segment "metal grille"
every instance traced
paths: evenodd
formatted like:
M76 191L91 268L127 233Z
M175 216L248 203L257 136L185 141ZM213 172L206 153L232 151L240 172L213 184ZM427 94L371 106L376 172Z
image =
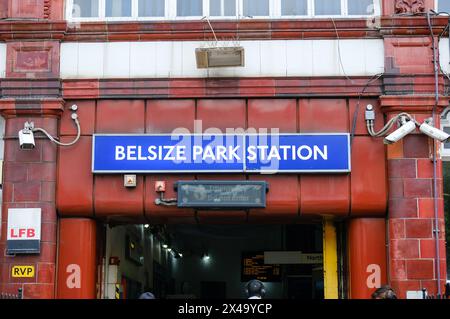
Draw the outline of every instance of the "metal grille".
M0 299L23 299L23 297L22 288L18 288L18 290L17 294L1 292L0 295Z

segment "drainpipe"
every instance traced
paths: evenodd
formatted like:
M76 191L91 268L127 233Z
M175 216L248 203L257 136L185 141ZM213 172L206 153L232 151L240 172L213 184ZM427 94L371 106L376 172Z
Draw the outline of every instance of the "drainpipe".
M433 232L435 237L435 249L436 263L435 265L437 277L437 286L438 298L442 295L440 283L441 279L440 268L440 262L439 239L439 226L438 209L437 178L437 174L436 143L433 139L433 186L434 208L434 219L435 219ZM427 12L427 20L430 31L431 38L432 42L433 56L434 71L435 87L435 103L433 106L432 115L434 126L438 122L436 118L436 109L439 102L439 88L438 84L439 76L439 71L437 59L436 47L433 30L431 22L430 12Z

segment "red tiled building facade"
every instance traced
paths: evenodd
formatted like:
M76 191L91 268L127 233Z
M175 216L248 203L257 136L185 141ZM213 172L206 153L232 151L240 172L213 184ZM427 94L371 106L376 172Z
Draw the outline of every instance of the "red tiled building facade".
M448 104L447 79L440 71L437 79L439 99L435 101L435 77L433 61L433 42L447 25L447 17L432 17L433 40L424 13L435 7L435 1L380 1L380 16L372 19L353 17L331 19L327 17L278 19L211 20L216 36L223 40L238 35L240 42L259 45L260 56L246 47L246 65L241 73L222 74L220 70L199 74L195 66L187 65L194 53L188 45L212 38L211 28L204 20L70 21L66 19L67 2L63 0L0 0L0 40L5 47L5 69L1 80L0 113L5 120L3 178L3 195L0 246L0 292L16 293L22 287L24 298L97 298L103 245L100 223L114 221L157 224L162 223L287 223L325 217L345 221L348 231L348 298L369 298L375 288L366 283L373 264L380 266L382 283L390 284L403 299L408 291L426 288L430 294L437 294L438 284L443 292L446 276L446 262L442 164L439 158L435 193L433 175L433 140L417 131L386 147L381 139L368 135L364 118L365 105L372 104L376 112L376 130L380 129L391 117L406 111L421 122L432 115L433 107L440 113ZM265 180L270 184L266 208L217 212L156 206L154 182L163 179L169 186L181 179L197 179L196 174L137 174L137 188L123 188L123 175L93 174L91 170L92 138L93 133L171 133L175 128L184 127L193 132L195 120L201 120L202 128L276 128L285 133L350 133L355 122L351 158L352 172L347 174L205 175L204 179ZM8 208L42 208L41 251L39 255L6 255L6 242ZM80 140L72 147L58 147L47 139L37 137L34 151L19 150L17 134L29 120L63 142L72 141L77 133L70 116L73 103L77 105L81 128ZM174 61L166 72L162 61L146 69L145 61L152 53L137 55L143 62L132 58L146 44L159 59L158 49L170 44L180 67ZM315 49L316 44L329 43L342 54L353 50L349 40L368 42L340 62L333 58L334 71L326 66L327 47ZM12 278L11 266L35 265L36 275L32 278ZM72 264L78 265L83 275L75 286L66 285ZM346 59L366 68L367 73L346 69ZM307 45L312 45L313 61L303 59ZM381 68L379 73L371 55L378 49ZM440 258L436 258L436 227L439 235ZM261 59L254 72L250 70L255 57ZM167 187L166 197L175 197L172 187ZM279 45L283 46L286 58L278 56ZM438 205L437 226L434 211L435 201ZM97 60L96 49L105 53ZM299 44L298 52L291 48Z

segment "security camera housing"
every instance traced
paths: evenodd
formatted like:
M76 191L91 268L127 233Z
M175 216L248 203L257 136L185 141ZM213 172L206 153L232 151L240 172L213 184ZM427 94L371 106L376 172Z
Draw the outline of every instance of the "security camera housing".
M384 144L391 144L396 142L408 134L414 131L416 127L416 125L414 121L408 121L395 131L388 135L384 140Z
M424 123L420 125L419 130L430 137L438 140L445 143L450 137L450 135L441 130L434 127L425 122Z
M20 149L27 150L31 150L35 148L35 143L33 133L32 131L27 129L24 129L19 131L19 137Z

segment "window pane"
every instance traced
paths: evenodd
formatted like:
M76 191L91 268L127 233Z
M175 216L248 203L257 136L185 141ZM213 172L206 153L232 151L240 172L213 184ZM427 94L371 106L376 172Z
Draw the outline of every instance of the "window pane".
M373 0L348 0L348 11L349 15L372 15L374 12L374 7Z
M444 143L444 148L446 149L450 149L450 141L449 143L448 141ZM443 128L444 132L446 132L448 134L450 134L450 127L445 127Z
M341 15L341 1L339 0L314 0L315 10L315 15Z
M165 16L165 0L139 0L139 2L138 15L142 17L161 17Z
M285 16L289 15L307 15L307 0L282 0L282 9L281 7L282 12L281 14Z
M439 0L438 3L438 11L443 12L450 12L450 0Z
M244 0L243 5L244 16L269 16L269 0Z
M74 0L73 3L72 13L72 17L98 17L98 9L99 5L98 0Z
M131 0L106 0L106 17L131 17Z
M177 16L202 16L202 0L177 0Z
M210 0L210 16L235 16L236 14L236 0Z

